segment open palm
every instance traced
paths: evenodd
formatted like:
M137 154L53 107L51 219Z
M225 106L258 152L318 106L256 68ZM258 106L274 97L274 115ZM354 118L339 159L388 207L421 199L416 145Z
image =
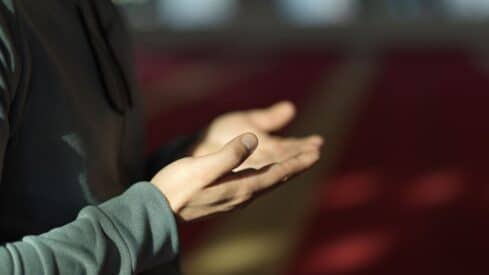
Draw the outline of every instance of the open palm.
M246 132L253 132L258 138L260 144L252 156L237 169L239 170L249 168L260 168L269 164L281 162L301 153L316 150L322 145L323 141L321 137L316 135L302 138L286 137L281 137L272 135L273 132L281 129L287 125L295 116L295 108L293 104L289 102L280 102L268 108L234 112L222 115L214 120L208 128L201 141L195 148L193 155L196 156L206 155L214 152L218 150L231 139L236 136Z

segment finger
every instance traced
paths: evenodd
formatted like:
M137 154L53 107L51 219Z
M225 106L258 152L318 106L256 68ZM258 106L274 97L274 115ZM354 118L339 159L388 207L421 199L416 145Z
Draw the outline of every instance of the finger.
M281 129L285 126L294 118L295 114L295 107L292 103L287 101L283 101L273 105L273 106L263 109L249 111L249 118L253 124L260 129L266 131L273 131Z
M315 145L305 144L302 144L298 145L292 145L283 147L283 149L277 152L274 156L276 161L274 162L278 163L282 162L298 155L305 152L317 151L320 149Z
M307 142L313 144L314 144L318 146L322 146L324 143L324 138L322 136L318 135L312 135L307 138Z
M226 193L228 198L232 196L243 198L251 198L254 193L261 192L274 186L290 179L309 168L319 159L319 153L315 151L299 154L283 162L270 165L260 169L248 169L229 175L222 179L215 185L208 188L215 192Z
M199 167L203 172L204 182L206 185L211 183L230 172L235 168L239 166L251 155L258 145L258 139L254 134L248 133L235 138L223 147L222 149L215 153L198 158L198 163Z
M321 145L305 141L295 141L297 142L292 142L284 143L282 147L284 151L291 152L298 152L296 153L302 152L306 152L315 150L319 150L321 149Z
M313 151L299 154L289 159L279 163L273 164L268 167L266 172L261 174L254 184L252 184L256 192L257 191L267 189L278 183L287 181L301 173L309 168L319 160L319 151L315 150Z
M324 140L321 136L317 135L312 135L310 136L301 138L289 137L285 138L281 137L273 137L273 140L279 144L281 144L284 146L296 146L309 145L317 147L321 146L324 144Z
M273 163L281 162L299 154L300 153L319 150L321 146L314 142L314 138L280 138L274 137L274 138L262 140L258 149L252 158L250 158L239 167L233 170L235 172L243 170L243 168L254 168L258 169L270 164Z
M306 152L320 149L323 143L314 137L309 137L307 138L286 138L274 139L272 143L263 143L261 147L260 154L261 156L261 152L266 149L270 149L275 157L276 157L276 161L281 161L290 158L290 157L302 152ZM268 147L267 144L271 144Z

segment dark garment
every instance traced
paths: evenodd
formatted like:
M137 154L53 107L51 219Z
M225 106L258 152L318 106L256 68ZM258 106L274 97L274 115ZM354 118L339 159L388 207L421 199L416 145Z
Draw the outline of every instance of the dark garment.
M143 179L143 125L139 98L133 89L112 90L126 85L110 86L106 82L132 83L131 74L115 74L123 68L130 68L128 41L122 27L122 23L109 0L81 1L88 4L91 11L83 11L75 0L17 0L16 19L18 23L12 29L14 49L25 48L25 53L17 52L16 65L20 80L16 84L24 87L15 90L10 86L12 97L11 105L17 119L11 129L9 140L1 140L8 145L4 159L0 198L0 224L2 241L14 241L27 234L38 234L72 221L82 207L104 201L123 192L131 183ZM105 42L106 54L110 54L109 47L113 47L120 54L102 58L95 49ZM133 105L116 108L114 103L125 97L128 92L134 99ZM88 21L98 22L103 16L107 30L100 24L100 30L95 30L83 22ZM102 36L105 32L107 39L97 44L91 42L91 36ZM101 6L102 14L98 16L95 5Z
M0 12L2 66L0 87L2 91L0 99L0 155L3 159L0 189L0 243L19 241L23 236L41 234L51 229L65 225L74 220L81 209L89 205L96 205L121 194L135 182L145 180L145 164L143 156L143 125L140 99L134 88L130 42L122 18L111 2L107 0L3 0ZM142 225L143 233L138 244L168 238L143 253L150 258L163 252L152 250L171 249L164 260L169 261L176 252L174 223L171 216L167 228L155 227L162 233L147 231L153 227ZM142 213L140 220L117 221L130 233L132 225L124 222L149 223L149 215ZM121 209L106 207L105 216L117 216ZM119 202L117 198L110 205L125 205L122 196ZM117 249L111 253L119 253L119 260L124 259L121 251ZM155 203L154 198L148 202L135 201L130 203ZM166 204L158 207L166 209L167 214L171 212ZM148 192L157 190L134 186ZM105 231L106 237L113 240L111 233ZM173 243L172 248L162 243Z

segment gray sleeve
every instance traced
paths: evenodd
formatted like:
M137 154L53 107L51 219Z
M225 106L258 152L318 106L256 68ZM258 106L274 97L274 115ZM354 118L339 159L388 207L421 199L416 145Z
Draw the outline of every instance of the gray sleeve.
M135 185L123 194L99 206L91 206L82 210L74 222L41 235L25 237L22 241L9 244L0 248L0 274L30 275L85 274L135 274L162 263L172 261L178 253L178 237L175 220L171 210L160 191L150 183L143 182Z

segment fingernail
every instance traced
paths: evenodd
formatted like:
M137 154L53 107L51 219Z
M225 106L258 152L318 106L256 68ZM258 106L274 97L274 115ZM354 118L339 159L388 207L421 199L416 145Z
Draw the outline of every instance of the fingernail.
M254 150L256 147L258 143L258 141L256 137L254 135L250 134L245 134L241 139L241 141L246 148L250 151Z

